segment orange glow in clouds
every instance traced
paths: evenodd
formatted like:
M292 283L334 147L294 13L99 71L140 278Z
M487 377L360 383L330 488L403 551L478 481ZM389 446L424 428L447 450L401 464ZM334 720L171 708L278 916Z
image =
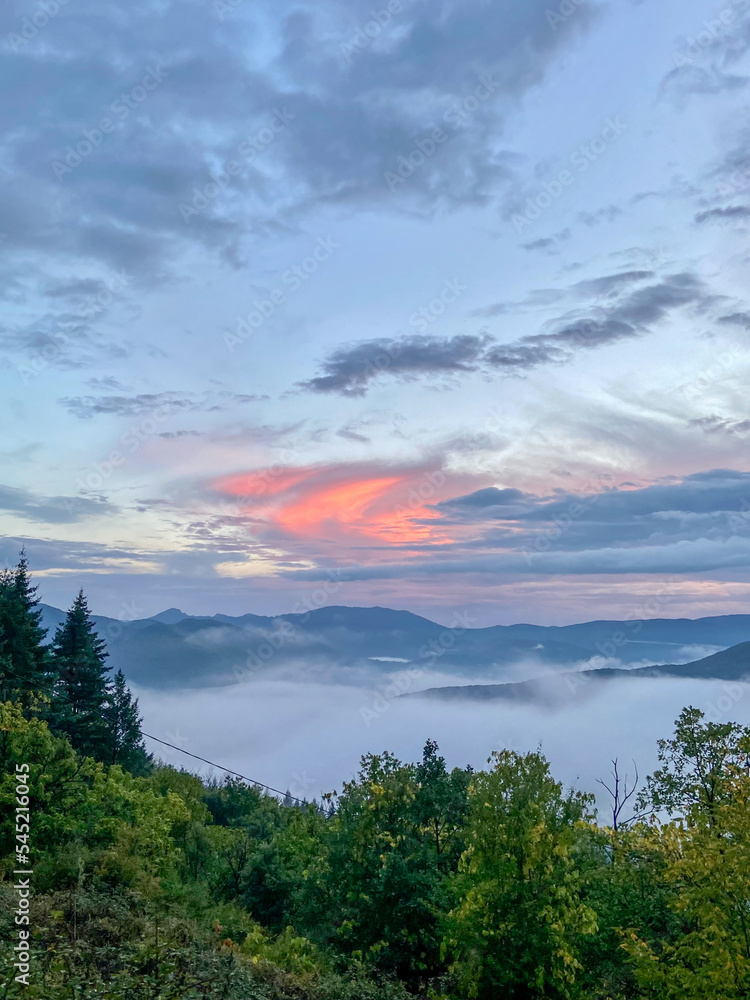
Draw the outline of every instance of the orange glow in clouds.
M430 542L438 544L450 541L436 525L417 523L425 520L439 521L439 516L425 505L439 501L436 487L414 473L404 474L372 475L372 470L362 470L361 478L350 468L279 469L228 477L214 483L214 490L237 499L247 512L288 535L308 539L335 540L345 536L355 536L376 541L403 544Z

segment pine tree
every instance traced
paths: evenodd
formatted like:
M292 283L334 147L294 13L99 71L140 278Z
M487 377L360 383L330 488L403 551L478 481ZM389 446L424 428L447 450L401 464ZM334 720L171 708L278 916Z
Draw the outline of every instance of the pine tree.
M25 551L22 548L16 569L3 571L0 575L0 700L18 699L26 706L30 705L37 695L50 693L49 658L48 651L44 644L46 629L41 625L42 611L38 606L37 587L32 585Z
M141 720L138 709L138 700L133 698L131 691L127 686L123 672L119 669L114 677L114 682L105 716L110 727L109 734L111 753L108 763L117 764L134 774L141 775L149 773L153 764L152 756L146 751L141 732Z
M82 589L55 634L52 646L52 664L55 676L52 706L52 727L68 735L73 746L83 754L102 760L107 759L110 744L109 729L106 713L110 698L107 674L110 668L104 664L108 654L104 643L95 630Z

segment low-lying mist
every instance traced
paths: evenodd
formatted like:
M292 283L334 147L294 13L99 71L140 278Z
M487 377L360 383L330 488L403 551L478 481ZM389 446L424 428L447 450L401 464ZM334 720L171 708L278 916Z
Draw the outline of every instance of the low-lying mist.
M449 765L483 767L491 751L508 748L523 752L540 747L550 760L556 779L596 793L596 778L607 778L612 757L631 771L634 759L642 776L654 769L657 739L671 735L679 711L688 704L700 708L710 720L750 723L750 685L717 681L641 678L586 682L558 703L491 701L441 701L414 693L425 687L452 683L447 675L425 677L405 669L388 677L369 675L361 684L313 683L301 678L270 679L261 677L230 687L164 692L137 688L146 733L297 797L311 799L340 786L357 771L359 759L365 753L389 750L405 761L418 760L426 739L436 739ZM212 770L193 759L148 740L149 749L168 763L205 774Z

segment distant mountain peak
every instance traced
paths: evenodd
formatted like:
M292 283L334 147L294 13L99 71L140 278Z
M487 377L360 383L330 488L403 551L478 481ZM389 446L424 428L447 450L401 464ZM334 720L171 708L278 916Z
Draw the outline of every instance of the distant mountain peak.
M171 608L153 616L152 619L167 625L176 624L189 617L179 609L175 608Z

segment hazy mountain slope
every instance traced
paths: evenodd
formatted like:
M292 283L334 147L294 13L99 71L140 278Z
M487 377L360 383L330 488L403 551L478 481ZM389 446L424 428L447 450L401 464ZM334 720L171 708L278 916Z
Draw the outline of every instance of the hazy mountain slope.
M483 701L497 699L526 701L537 700L546 701L572 698L583 686L593 681L602 682L618 678L625 678L634 680L669 676L678 678L722 680L734 682L750 680L750 642L744 642L728 649L687 664L671 664L631 669L603 668L577 672L567 672L535 678L531 680L513 683L440 687L420 692L419 696L451 700L470 699Z
M304 669L324 679L328 671L397 670L399 661L428 671L494 680L517 677L519 665L525 676L584 665L597 656L613 657L624 664L678 663L694 660L699 649L714 650L750 641L750 616L731 616L693 620L654 619L642 622L599 621L568 626L519 625L469 629L470 622L457 621L452 629L412 613L381 608L326 607L306 613L271 617L248 614L241 616L189 616L174 607L149 619L124 622L100 616L94 619L108 645L112 667L122 669L131 681L149 687L208 686L234 683L238 679L287 668ZM52 634L64 615L60 610L43 605L44 621Z

